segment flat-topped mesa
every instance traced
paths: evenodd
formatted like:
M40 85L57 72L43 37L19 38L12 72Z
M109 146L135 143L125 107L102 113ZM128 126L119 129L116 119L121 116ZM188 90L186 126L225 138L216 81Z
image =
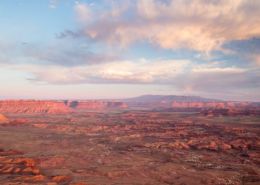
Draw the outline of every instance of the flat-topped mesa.
M0 101L0 112L7 113L66 113L70 111L70 108L65 105L64 101L57 101L29 100L8 100L6 101Z
M126 104L122 102L110 101L92 100L88 100L84 101L75 101L67 102L67 105L75 110L96 110L113 109L118 109L127 108L127 104Z
M113 101L90 100L84 101L68 101L42 100L8 100L6 101L0 101L0 112L5 113L47 113L54 114L67 113L76 111L81 110L79 111L86 110L94 110L115 109L120 109L128 107L125 103Z

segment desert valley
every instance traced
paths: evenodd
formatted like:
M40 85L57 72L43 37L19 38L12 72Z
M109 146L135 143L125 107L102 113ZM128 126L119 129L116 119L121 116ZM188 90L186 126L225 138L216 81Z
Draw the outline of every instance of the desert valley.
M148 95L135 98L116 100L89 100L81 101L61 100L57 101L33 100L0 100L0 181L2 185L86 185L186 185L214 184L223 185L255 185L260 183L260 103L222 101L188 96L158 96Z
M0 0L0 185L260 185L260 0Z

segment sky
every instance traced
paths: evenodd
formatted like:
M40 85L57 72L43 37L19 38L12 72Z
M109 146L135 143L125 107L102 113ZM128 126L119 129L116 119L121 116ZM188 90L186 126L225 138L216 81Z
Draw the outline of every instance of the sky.
M260 101L260 1L253 0L112 0L13 0L0 0L0 99L82 99L105 98L119 98L132 97L147 94L178 95L192 95L226 100L249 101Z

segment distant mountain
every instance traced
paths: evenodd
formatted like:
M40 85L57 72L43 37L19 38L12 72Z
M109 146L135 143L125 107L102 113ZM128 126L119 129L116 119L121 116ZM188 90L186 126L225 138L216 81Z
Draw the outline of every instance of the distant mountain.
M223 100L211 99L205 98L197 96L187 96L169 95L144 95L136 97L132 98L130 98L123 100L126 102L148 102L152 103L159 102L220 102Z
M205 98L197 96L187 96L167 95L145 95L133 98L129 98L121 101L126 103L130 109L131 108L145 109L164 110L172 110L189 111L206 109L211 108L227 108L239 106L246 106L249 104L247 103L243 103L213 99Z

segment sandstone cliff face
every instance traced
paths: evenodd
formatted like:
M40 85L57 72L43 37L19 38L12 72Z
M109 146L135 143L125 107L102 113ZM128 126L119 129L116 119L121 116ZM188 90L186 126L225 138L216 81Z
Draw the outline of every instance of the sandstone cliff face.
M46 101L28 100L12 100L8 101L0 101L0 112L7 113L64 113L69 112L69 108L61 101Z
M49 101L29 100L10 100L6 101L0 101L0 112L5 113L48 113L52 114L67 113L75 111L90 110L99 110L110 109L125 108L128 106L127 105L121 102L114 102L95 100L97 101Z

